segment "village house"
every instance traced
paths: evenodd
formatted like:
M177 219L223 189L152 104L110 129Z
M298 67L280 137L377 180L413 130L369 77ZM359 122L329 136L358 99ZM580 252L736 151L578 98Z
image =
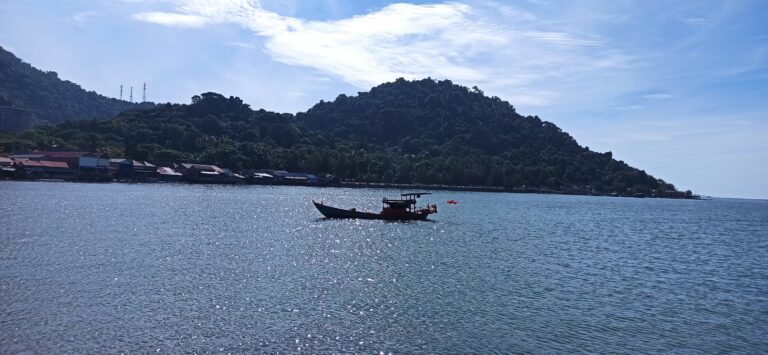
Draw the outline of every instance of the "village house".
M109 160L107 156L101 153L81 152L67 152L45 151L43 152L32 152L24 154L15 154L10 157L16 160L47 161L67 163L69 169L73 169L75 173L74 177L83 180L109 180Z
M184 175L180 173L169 167L158 167L157 172L161 181L172 182L181 181Z
M76 170L70 167L68 163L64 162L56 161L22 159L14 159L16 170L16 177L23 179L31 178L32 179L73 179L77 174Z
M111 176L118 180L145 181L150 181L157 180L159 177L157 166L148 162L129 159L121 159L110 159L110 166Z
M184 178L188 181L198 183L222 183L220 184L244 183L245 179L243 176L234 173L228 169L223 169L214 165L200 164L182 163L175 166L176 170L184 175Z
M0 156L0 179L9 179L14 177L16 169L13 166L14 164L12 159L4 156Z
M11 158L3 156L0 156L0 167L9 167L13 166L13 161Z

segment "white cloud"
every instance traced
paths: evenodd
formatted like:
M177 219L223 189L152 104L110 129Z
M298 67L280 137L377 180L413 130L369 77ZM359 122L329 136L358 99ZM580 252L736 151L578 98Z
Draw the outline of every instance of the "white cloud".
M621 53L617 53L608 51L602 53L601 57L595 59L593 63L596 67L601 68L626 68L631 66L637 59L637 58Z
M335 22L314 22L306 23L296 30L282 32L271 37L266 44L268 52L275 58L285 63L309 66L341 76L344 80L364 88L399 77L418 78L426 76L449 77L458 80L481 80L485 75L478 69L466 63L489 46L503 45L504 38L495 35L465 20L469 8L459 4L426 6L398 4L389 6L378 12Z
M682 19L682 21L689 25L694 26L703 26L708 24L712 21L711 20L701 17L689 17L691 18L686 18Z
M99 16L99 13L95 11L84 11L82 12L76 13L76 14L72 16L72 20L80 24L82 24L95 17Z
M576 38L566 33L556 32L529 31L522 33L527 37L540 42L552 45L561 46L593 46L602 44L599 40L593 39L580 39Z
M234 47L238 47L252 49L256 48L257 47L253 45L248 43L242 42L230 42L226 44Z
M538 20L538 17L531 13L527 11L522 10L516 7L510 6L493 1L488 3L488 5L498 11L502 14L508 18L513 20L528 21L533 21Z
M205 18L200 16L194 15L163 12L144 12L144 13L133 14L133 18L137 20L155 23L172 27L188 27L197 28L205 26L209 21Z
M361 87L365 87L400 77L421 77L430 75L455 78L459 80L480 80L484 74L462 63L486 46L503 44L503 39L465 19L471 8L461 4L413 5L407 4L392 4L377 12L333 22L310 22L282 16L265 10L256 2L242 1L213 2L207 1L188 1L180 9L185 14L163 13L144 13L134 16L139 20L173 26L199 27L208 23L236 23L249 29L259 35L267 37L266 49L273 58L285 63L311 67L340 76L345 80Z
M613 14L590 14L589 18L594 20L604 22L616 24L620 24L626 22L630 16L625 15Z
M661 93L657 93L653 94L649 94L641 96L642 99L651 100L661 100L673 98L674 96L669 94Z
M645 107L642 105L625 105L623 106L616 106L612 108L612 110L619 111L630 111L643 109Z
M377 11L340 20L326 21L312 21L280 15L264 9L258 1L240 0L181 0L176 12L146 12L134 15L137 20L179 27L199 27L215 24L237 24L264 38L264 49L273 59L286 64L309 67L327 75L335 76L362 89L401 77L412 79L427 77L447 78L466 85L478 85L489 89L488 93L504 93L506 97L519 98L532 105L544 105L559 94L550 90L533 89L529 84L549 78L619 65L628 58L614 51L596 52L595 48L606 45L599 38L550 30L536 30L537 16L513 7L496 3L488 3L494 11L481 11L466 4L452 2L421 5L402 3L391 4ZM525 23L525 30L521 29L519 23ZM519 21L508 21L511 17Z
M556 99L557 95L551 92L546 91L530 90L519 91L521 92L507 94L505 98L511 102L516 106L543 106L548 104Z

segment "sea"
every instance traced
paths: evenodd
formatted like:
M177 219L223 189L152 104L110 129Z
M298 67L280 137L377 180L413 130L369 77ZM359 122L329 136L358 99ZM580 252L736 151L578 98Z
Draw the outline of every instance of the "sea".
M407 190L166 184L100 184L49 182L0 182L0 354L258 353L465 354L679 353L683 354L768 353L768 201L731 199L685 200L443 191L431 191L419 201L438 205L438 212L427 221L325 220L312 205L313 200L337 207L379 211L382 197L395 197Z

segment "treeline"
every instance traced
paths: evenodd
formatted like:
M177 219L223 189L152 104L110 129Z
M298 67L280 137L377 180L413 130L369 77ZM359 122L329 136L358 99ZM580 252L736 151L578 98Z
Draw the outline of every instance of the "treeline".
M125 110L141 107L152 107L153 103L133 103L103 96L93 91L86 91L76 84L69 81L61 80L56 72L50 71L46 72L35 68L29 64L24 62L13 54L0 47L0 105L18 106L33 110L36 123L45 123L54 124L66 121L99 118L110 118Z
M579 145L573 138L553 124L534 116L520 116L509 103L495 97L486 97L481 90L429 79L410 81L400 79L354 96L341 95L331 102L320 102L306 112L295 115L252 109L238 98L209 93L193 97L190 105L164 104L150 109L126 111L109 120L89 120L36 128L5 140L4 149L24 146L45 149L101 151L114 156L164 163L192 161L237 169L254 168L270 168L333 174L342 178L368 182L495 186L507 188L539 188L551 190L606 194L610 193L670 195L676 192L674 186L614 159L611 153L597 153Z

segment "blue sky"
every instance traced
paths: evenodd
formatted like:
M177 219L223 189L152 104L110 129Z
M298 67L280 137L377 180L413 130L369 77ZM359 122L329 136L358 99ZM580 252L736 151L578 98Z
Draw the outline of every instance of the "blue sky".
M121 84L134 87L134 98L138 100L142 83L146 81L148 101L188 103L191 96L208 90L241 97L254 107L284 112L302 112L321 99L331 100L341 93L353 94L398 77L450 79L457 83L480 88L512 103L520 112L550 120L574 136L579 143L599 152L612 151L615 157L684 189L711 196L768 198L768 26L766 1L566 1L544 0L496 1L473 0L442 2L423 1L287 0L157 0L51 1L0 1L0 45L40 69L57 71L60 77L81 84L85 89L116 97Z

